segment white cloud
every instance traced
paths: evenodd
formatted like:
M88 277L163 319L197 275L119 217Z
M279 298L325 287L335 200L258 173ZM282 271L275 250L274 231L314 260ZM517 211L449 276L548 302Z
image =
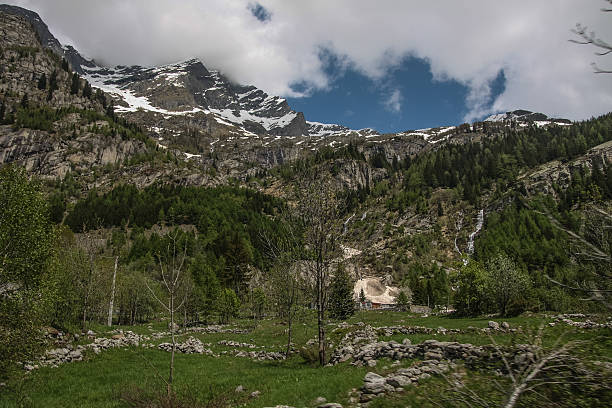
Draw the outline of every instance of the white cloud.
M401 102L402 96L400 91L396 89L397 90L393 90L383 102L386 109L394 113L401 113Z
M158 64L198 56L210 67L220 69L237 81L256 85L272 93L288 96L296 95L291 86L299 82L307 90L328 88L332 79L326 74L320 57L322 48L330 50L339 56L344 66L349 66L376 80L381 80L408 55L428 60L435 80L455 80L469 87L467 120L476 118L493 110L527 109L575 119L585 118L612 110L612 75L593 75L590 63L597 60L602 67L612 67L612 57L595 57L593 48L570 43L571 29L578 21L597 31L602 37L612 40L611 14L598 11L606 3L601 0L515 0L511 2L484 0L441 0L434 2L415 0L311 0L307 1L261 0L257 2L269 11L270 19L262 23L248 9L253 0L130 0L15 0L10 1L38 11L60 39L72 39L79 50L109 64ZM505 90L490 106L490 83L503 68L507 82Z

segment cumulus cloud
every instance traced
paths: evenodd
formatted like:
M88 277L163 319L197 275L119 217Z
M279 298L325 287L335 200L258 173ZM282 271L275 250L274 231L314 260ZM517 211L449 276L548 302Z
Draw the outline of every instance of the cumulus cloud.
M571 29L579 21L605 38L612 39L611 14L598 11L607 3L600 0L516 0L509 2L482 0L442 0L434 2L415 0L334 0L287 1L283 0L183 0L179 2L168 0L14 0L9 2L37 10L61 40L72 42L79 50L107 64L138 64L151 65L171 62L196 56L202 59L208 67L220 69L237 82L253 84L271 93L289 96L307 95L309 90L326 89L332 80L321 56L331 52L347 65L375 80L382 80L407 58L416 57L427 61L436 81L454 80L468 87L466 120L474 119L491 112L522 108L575 119L580 119L612 110L612 75L594 75L590 63L597 60L603 67L612 66L612 58L596 57L592 48L570 43ZM503 69L506 80L505 90L492 101L491 83Z

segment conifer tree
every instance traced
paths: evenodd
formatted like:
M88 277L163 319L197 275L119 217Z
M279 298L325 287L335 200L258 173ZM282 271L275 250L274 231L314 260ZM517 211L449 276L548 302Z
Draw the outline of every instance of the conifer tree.
M406 293L405 291L401 291L395 299L397 308L401 311L405 311L410 309L410 299Z
M367 300L365 293L362 287L360 290L359 299L362 307L364 306Z
M78 94L78 93L80 89L80 82L78 74L75 71L72 76L71 90L71 94L75 95Z
M43 73L40 78L38 82L38 89L43 90L45 90L47 87L47 80L46 75L47 74Z
M330 317L337 319L345 320L354 314L353 285L349 276L343 264L339 264L335 275L331 283L330 292L329 307Z
M83 89L83 97L87 98L91 98L92 96L92 88L88 81L86 82Z

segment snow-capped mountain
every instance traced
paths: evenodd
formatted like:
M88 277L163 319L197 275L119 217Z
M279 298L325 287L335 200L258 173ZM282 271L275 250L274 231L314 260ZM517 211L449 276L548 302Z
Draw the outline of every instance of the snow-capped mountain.
M531 122L539 126L544 126L553 123L561 125L567 124L568 126L572 122L566 119L550 118L546 115L542 113L536 113L526 110L516 110L510 112L495 114L490 116L485 119L485 122L518 122L526 124Z
M254 86L237 84L217 71L208 69L202 61L195 59L154 67L130 66L104 67L84 57L72 47L62 45L50 32L47 26L36 13L19 7L2 5L0 10L23 17L32 25L41 44L68 62L73 71L77 72L95 88L103 90L107 101L111 99L116 113L145 130L161 149L168 148L183 154L189 159L214 161L221 158L238 169L241 163L257 163L267 167L293 160L308 152L315 151L323 147L340 148L353 144L361 144L366 156L383 154L390 160L416 154L425 149L435 149L447 143L462 143L484 134L485 128L522 127L534 122L539 126L553 123L562 124L570 122L527 111L515 111L488 117L488 125L480 123L412 130L396 133L382 134L372 129L353 130L341 125L305 121L303 113L292 110L285 99L271 95Z
M84 76L94 87L99 88L116 97L116 111L125 113L141 111L157 113L166 116L187 116L199 113L210 115L218 123L233 127L245 133L297 136L308 135L308 127L302 114L291 110L285 99L275 96L271 96L253 86L245 86L234 84L217 71L210 71L197 58L182 62L158 67L124 66L109 68L96 66L92 67L83 67Z

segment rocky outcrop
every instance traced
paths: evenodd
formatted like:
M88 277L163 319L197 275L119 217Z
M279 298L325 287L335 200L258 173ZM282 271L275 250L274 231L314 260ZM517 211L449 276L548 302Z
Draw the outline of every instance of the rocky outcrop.
M606 168L612 161L612 140L592 148L584 155L570 162L566 163L558 161L554 161L544 164L533 170L518 176L518 181L529 195L534 195L538 193L556 195L555 186L565 190L571 183L574 172L580 171L586 168L590 173L595 165L600 169Z
M43 47L47 48L57 55L66 59L73 70L79 73L83 73L82 66L91 67L96 64L84 58L71 46L64 46L52 35L47 26L37 13L17 6L2 4L0 7L0 12L21 17L31 25L35 31L37 39ZM20 45L27 45L24 42Z
M144 153L147 149L144 143L134 140L124 140L118 136L106 136L85 131L74 138L70 134L63 136L45 131L35 130L25 128L14 130L9 126L0 126L0 164L11 163L18 163L26 168L31 173L52 178L62 178L70 171L79 171L88 172L97 166L114 165L122 166L128 158L140 153Z

